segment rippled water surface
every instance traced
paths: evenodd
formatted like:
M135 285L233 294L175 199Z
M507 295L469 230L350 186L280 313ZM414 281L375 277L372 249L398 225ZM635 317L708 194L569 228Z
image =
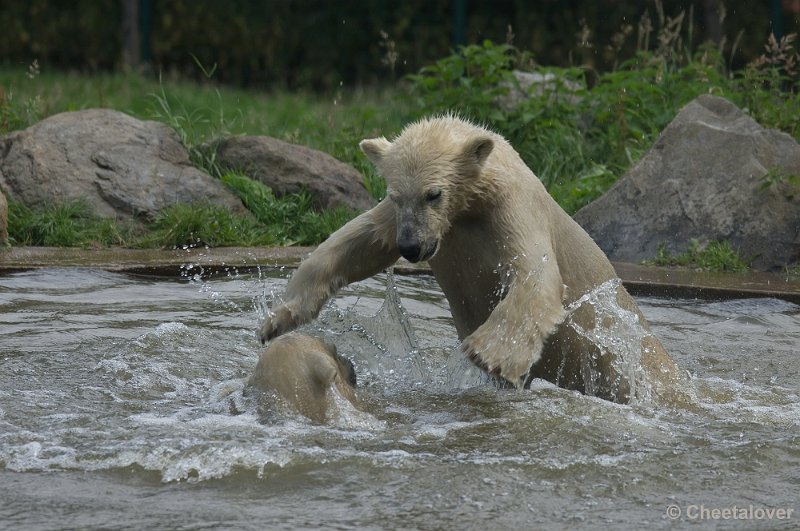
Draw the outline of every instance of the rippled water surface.
M621 406L535 382L529 391L499 390L460 356L446 301L428 277L395 277L402 307L384 275L349 287L308 331L329 337L354 363L366 412L349 408L329 426L316 425L286 411L274 411L242 384L255 365L259 349L253 332L267 302L286 285L281 271L203 281L168 281L83 269L49 269L0 276L0 527L15 529L303 529L307 528L424 529L627 529L717 526L739 529L800 527L800 306L771 299L723 301L640 299L641 307L669 351L690 375L691 403Z

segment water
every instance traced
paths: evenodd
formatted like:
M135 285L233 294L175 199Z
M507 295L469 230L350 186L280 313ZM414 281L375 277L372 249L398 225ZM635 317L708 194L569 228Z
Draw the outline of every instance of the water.
M800 357L800 307L773 299L724 301L639 299L642 310L682 369L691 374L692 403L617 405L535 381L529 391L501 390L456 353L457 340L444 297L429 277L395 277L402 307L391 289L385 306L387 277L381 276L349 287L309 330L330 337L355 364L366 412L349 408L329 426L315 425L286 411L273 411L241 384L255 365L259 348L253 332L266 301L286 286L282 271L204 281L167 281L82 269L51 269L0 276L0 528L17 529L466 529L693 528L702 527L794 529L800 525Z

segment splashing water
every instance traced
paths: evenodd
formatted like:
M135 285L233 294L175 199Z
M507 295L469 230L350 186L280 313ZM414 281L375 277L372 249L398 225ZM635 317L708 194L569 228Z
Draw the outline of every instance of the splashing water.
M618 301L618 293L622 286L621 279L615 278L606 281L567 306L565 323L604 352L613 353L612 365L619 378L628 383L631 399L640 403L647 403L653 400L652 385L646 379L641 363L641 358L643 341L649 334L643 327L638 315L621 307ZM584 352L582 363L582 370L585 388L588 394L595 394L594 384L598 379L596 364L590 358L594 353ZM594 318L591 326L581 323L575 317L578 311L590 305Z
M795 475L800 463L800 362L800 306L773 300L708 302L639 299L640 308L681 368L692 373L697 402L691 407L654 401L622 406L537 381L527 391L497 389L461 355L446 300L431 277L376 278L347 287L306 330L330 338L356 365L365 411L347 410L330 425L320 427L296 415L276 412L244 386L261 349L253 334L260 315L286 287L285 272L263 270L257 275L169 283L97 270L36 270L0 276L0 519L9 528L310 528L435 528L445 521L505 528L595 528L599 520L615 528L670 528L695 522L669 520L664 513L669 505L795 507L800 493ZM614 331L627 338L639 337L632 315L622 313L604 329L584 330L597 340L612 345ZM612 285L600 287L582 302L606 313L615 311ZM788 521L727 521L729 528L795 528L796 518Z

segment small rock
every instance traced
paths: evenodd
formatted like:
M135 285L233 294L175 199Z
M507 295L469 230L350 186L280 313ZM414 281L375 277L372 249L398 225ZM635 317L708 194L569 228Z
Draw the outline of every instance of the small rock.
M341 206L360 211L367 210L377 203L366 189L361 174L351 167L325 153L302 146L288 143L268 136L241 136L221 140L208 147L216 151L216 159L223 168L240 171L251 178L258 180L270 188L278 196L295 193L304 188L311 194L313 206L319 210Z
M547 94L550 102L562 100L572 104L577 104L583 98L577 93L584 88L578 83L570 79L560 78L551 72L529 72L514 70L512 74L517 82L513 84L505 82L500 84L509 88L508 93L498 97L496 102L501 109L508 111L515 109L522 102L530 98L537 98Z

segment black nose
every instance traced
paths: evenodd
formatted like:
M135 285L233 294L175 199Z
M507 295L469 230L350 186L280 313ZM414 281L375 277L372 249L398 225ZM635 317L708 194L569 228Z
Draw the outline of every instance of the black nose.
M397 243L399 252L404 258L413 263L420 260L421 246L419 241L415 239L404 239L399 239Z

